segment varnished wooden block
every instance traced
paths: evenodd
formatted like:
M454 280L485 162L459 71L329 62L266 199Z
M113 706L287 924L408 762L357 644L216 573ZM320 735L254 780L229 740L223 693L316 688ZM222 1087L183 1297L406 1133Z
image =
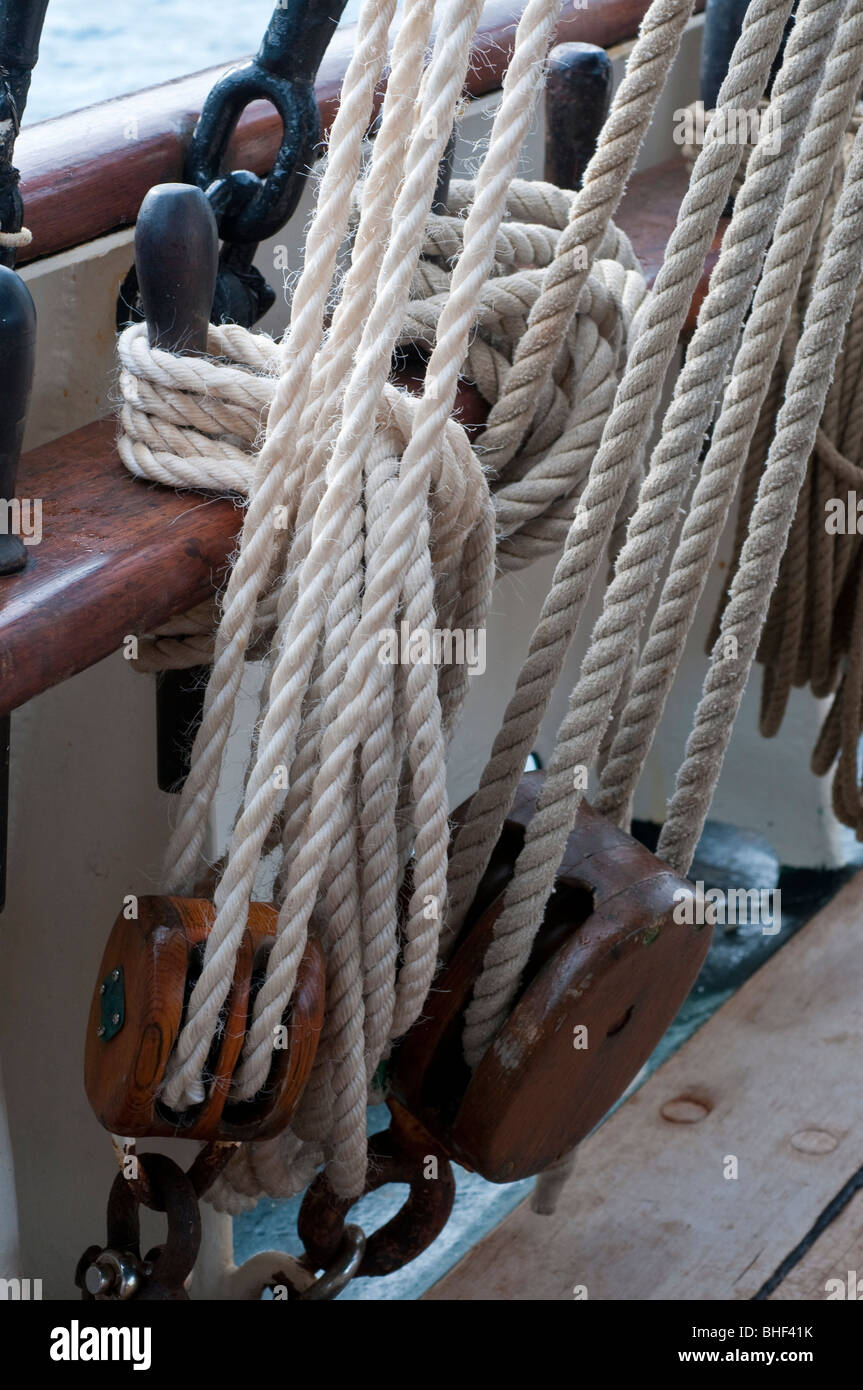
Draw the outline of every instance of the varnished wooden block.
M692 888L641 845L610 824L582 801L550 902L509 1019L471 1077L461 1051L464 1018L518 852L541 785L541 774L526 775L461 940L425 1004L422 1021L410 1032L398 1052L391 1082L392 1093L421 1121L454 1159L494 1182L513 1181L544 1170L583 1139L611 1108L652 1052L693 985L709 945L710 931L674 922L675 892Z
M207 1062L208 1094L203 1103L179 1115L158 1099L167 1063L181 1028L189 996L200 970L206 939L216 913L211 900L153 896L139 898L137 921L118 916L106 947L90 1011L85 1058L85 1084L89 1101L102 1124L113 1133L131 1136L163 1136L229 1140L269 1137L284 1128L296 1107L310 1073L323 1020L325 968L321 949L314 940L308 943L285 1024L288 1047L276 1049L265 1090L247 1103L228 1100L231 1079L240 1057L248 1020L253 982L262 978L267 955L275 937L277 914L271 905L252 902L232 986L222 1010L221 1026Z

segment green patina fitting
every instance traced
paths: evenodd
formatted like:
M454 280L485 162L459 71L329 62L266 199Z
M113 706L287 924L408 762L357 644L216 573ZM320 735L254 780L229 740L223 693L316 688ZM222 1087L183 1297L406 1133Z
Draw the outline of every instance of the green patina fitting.
M372 1090L377 1091L384 1095L388 1094L391 1071L391 1064L389 1060L385 1059L380 1062L375 1072L372 1083Z
M109 1041L121 1031L125 1018L125 993L123 967L119 966L107 974L100 987L100 1022L97 1035L104 1041Z
M648 929L642 936L642 945L647 946L651 945L660 935L660 926L657 924Z

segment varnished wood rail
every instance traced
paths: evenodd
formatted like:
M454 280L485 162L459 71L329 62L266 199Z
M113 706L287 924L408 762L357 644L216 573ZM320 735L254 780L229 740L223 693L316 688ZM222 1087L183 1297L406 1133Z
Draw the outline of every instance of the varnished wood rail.
M30 548L26 571L0 584L0 700L3 713L89 666L120 647L126 634L142 632L204 598L220 580L238 528L240 513L231 502L194 493L182 494L130 478L115 449L116 423L108 418L22 456L17 487L22 496L43 501L43 540Z
M146 631L207 597L222 582L240 523L240 510L231 501L191 492L182 494L129 477L115 449L116 422L107 418L23 455L19 472L18 493L43 502L43 540L29 551L28 569L0 584L0 714L16 708L41 691L92 665L121 646L126 635ZM683 162L670 162L633 177L617 221L627 231L650 280L655 277L686 186ZM719 240L704 273L690 318L697 311Z
M20 256L21 261L56 253L135 222L142 199L154 184L181 179L187 145L206 95L230 63L23 129L16 146L16 161L20 168L27 224L33 234L32 245ZM564 0L555 41L584 41L608 48L635 36L649 0L594 0L587 6ZM475 41L467 90L476 97L498 89L510 58L518 15L523 6L510 0L488 0ZM281 122L272 105L258 100L244 112L228 151L227 168L247 168L260 175L269 171L280 142ZM354 25L337 31L324 57L315 86L324 126L327 130L335 113L341 81L356 38ZM695 11L703 10L703 0L697 0Z

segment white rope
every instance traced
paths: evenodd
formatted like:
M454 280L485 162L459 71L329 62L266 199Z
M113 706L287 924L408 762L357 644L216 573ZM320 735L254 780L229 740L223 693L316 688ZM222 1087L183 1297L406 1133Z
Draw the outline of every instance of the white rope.
M629 700L621 714L595 806L608 816L624 817L656 730L748 454L793 303L831 182L838 146L852 116L863 69L863 3L851 0L837 32L824 80L810 114L805 138L793 162L793 170L733 368L734 389L725 392L710 444L640 661ZM767 162L759 149L752 156L758 163L741 190L733 222L726 235L723 251L746 235L740 228L756 225L759 215L757 191L763 177L755 172ZM724 256L712 275L711 291L721 299L727 261ZM799 41L803 28L803 16L791 37L802 64L811 62L811 53ZM687 361L692 360L713 305L705 303ZM832 32L833 24L820 10L813 18L824 35ZM784 147L790 110L783 104ZM781 97L788 84L783 80L773 95Z
M850 316L860 275L860 249L863 238L863 136L859 130L816 279L750 524L695 719L660 840L659 852L676 864L689 864L720 772L731 729L754 657L797 499L811 453L845 327Z
M662 385L740 158L740 148L711 138L708 132L636 339L557 570L514 697L480 783L481 801L455 844L450 881L459 885L458 907L452 910L457 922L474 895L558 676L629 480L647 442ZM466 1019L465 1050L470 1066L477 1063L505 1017L526 960L551 887L575 813L584 780L572 771L577 764L589 769L605 728L604 719L592 729L593 756L578 756L569 724L564 724L502 914L498 919ZM754 0L717 102L719 106L757 102L790 9L789 0ZM631 654L632 643L615 645L616 658L625 663ZM580 684L570 703L573 720L584 688Z
M11 249L21 249L31 244L33 239L32 233L27 227L23 227L19 230L14 232L8 232L0 231L0 247Z
M653 0L579 194L514 178L558 11L556 0L530 0L522 17L486 157L474 184L453 180L445 215L428 215L482 6L479 0L448 0L424 71L432 0L407 0L393 50L391 76L367 177L357 174L395 6L366 0L284 344L234 329L211 330L209 359L174 358L151 349L141 328L121 338L122 454L129 468L151 478L242 493L250 499L215 641L203 723L168 856L174 890L193 881L247 655L270 648L246 788L215 895L216 917L164 1094L177 1109L204 1097L204 1064L228 988L261 858L276 846L279 926L233 1088L240 1100L262 1089L309 932L321 939L327 960L327 1016L315 1068L290 1131L267 1143L244 1146L214 1190L217 1203L236 1210L259 1191L296 1192L323 1160L337 1193L357 1194L366 1175L365 1109L378 1061L420 1014L441 951L447 952L487 864L605 550L618 559L466 1020L465 1055L474 1066L505 1019L542 915L583 788L580 769L599 765L603 808L623 820L768 390L791 304L801 282L863 66L863 0L802 0L767 114L781 113L782 145L770 149L771 119L738 180L742 147L720 137L726 111L758 108L792 0L752 0L652 296L648 297L629 245L611 223L692 7L688 0ZM739 638L740 658L729 663L716 650L660 848L684 869L702 824L753 654L850 305L852 262L863 234L858 136L823 257L721 633ZM437 630L483 631L496 561L514 569L562 548L550 593L470 814L449 859L445 751L469 685L464 661L381 661L381 637L403 626L430 644ZM660 392L730 189L739 188L735 211L646 477L641 468ZM638 639L731 358L734 372L645 652L637 661ZM205 608L153 638L143 662L170 665L207 656ZM475 382L492 409L477 450L451 416L460 372ZM410 397L387 382L394 348L419 343L430 353L421 396ZM350 229L353 252L327 333L324 329L340 245Z
M284 856L279 929L235 1084L239 1099L257 1092L270 1069L273 1029L284 1013L319 896L329 965L329 1010L323 1062L329 1069L331 1179L340 1191L358 1191L365 1173L364 1112L372 1058L365 1055L362 949L373 972L392 959L395 882L388 871L384 935L372 927L364 943L359 927L357 753L366 759L360 794L375 803L381 786L395 813L391 696L379 658L379 633L393 627L400 606L410 631L433 633L440 595L430 557L435 544L428 502L442 475L462 474L459 506L444 494L437 547L448 603L464 626L483 628L494 564L494 515L465 437L448 419L482 288L493 265L496 237L539 86L537 78L557 18L557 0L531 0L519 29L504 92L442 310L422 397L415 403L386 387L391 353L402 329L439 164L482 5L471 5L453 5L440 26L410 139L374 299L362 298L368 275L350 277L324 352L305 358L304 410L294 404L292 420L313 425L307 409L332 383L342 335L356 358L336 414L330 407L315 452L327 451L323 486L302 474L316 496L316 510L287 552L288 600L282 595L264 712L245 795L216 895L216 920L165 1093L171 1104L189 1104L204 1091L201 1069L231 974L261 852L279 808L278 766L300 773L286 807L291 825L301 805L309 812ZM399 763L406 756L412 819L412 897L405 920L396 990L371 1030L378 1049L411 1024L424 1000L435 966L445 887L448 838L442 698L450 721L466 694L466 677L453 665L439 677L433 665L413 664L406 670ZM220 743L236 690L235 672L227 670L225 630L247 642L276 547L262 550L250 590L233 585L246 604L233 622L230 586L217 643L206 741L199 735L193 784L187 792L175 838L184 868L198 852L198 803L221 760ZM299 472L282 463L280 493L257 470L239 559L256 545L244 537L265 487L300 519ZM369 205L380 214L393 187L374 167L364 191L360 230ZM296 740L311 691L321 701L317 739ZM365 522L364 484L383 483L388 505ZM296 361L297 302L283 356L289 366ZM268 416L266 454L274 437L274 414L284 394L280 383ZM358 232L356 258L376 242ZM330 166L342 152L334 126ZM380 758L369 751L380 736L384 742ZM366 894L378 893L378 878L365 883ZM326 215L323 189L316 223ZM283 415L276 426L284 450ZM461 550L461 573L450 572ZM220 707L221 733L211 716Z

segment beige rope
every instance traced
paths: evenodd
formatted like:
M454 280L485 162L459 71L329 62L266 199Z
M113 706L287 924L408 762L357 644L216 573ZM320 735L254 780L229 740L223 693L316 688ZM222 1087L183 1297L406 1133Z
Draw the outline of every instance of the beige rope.
M763 130L770 103L766 98L762 98L758 104L749 111L742 108L731 108L735 116L739 113L739 119L735 121L733 132L736 143L741 145L744 153L732 184L731 196L736 196L743 184L750 154L758 142L759 133ZM716 113L714 108L705 109L702 101L694 101L683 111L686 125L701 129L705 134ZM699 139L685 139L681 145L680 152L690 174L694 166L703 142L703 137ZM757 117L757 125L754 131L751 119L752 114ZM779 126L775 132L779 135Z
M832 33L832 24L820 9L811 19L803 11L790 39L789 66L777 79L775 98L783 104L783 155L792 173L733 369L733 388L726 391L713 434L641 657L629 700L620 715L608 762L602 773L597 808L618 819L624 816L660 719L717 548L770 384L791 308L832 179L837 146L849 120L863 71L863 3L852 0L839 26L823 82L809 116L807 132L798 152L791 124L807 117L802 88L790 91L787 77L796 54L805 55L807 67L815 61L818 36ZM716 304L724 315L730 293L728 279L739 272L735 248L757 235L763 216L760 191L766 179L776 181L778 163L761 143L752 155L735 211L687 359L687 367L697 359ZM814 24L816 44L810 47L806 26Z
M401 592L410 628L429 630L440 602L469 624L483 625L494 552L492 509L464 437L448 419L460 367L468 349L478 293L493 267L495 221L499 224L537 90L536 74L555 22L557 5L534 0L520 27L500 113L464 228L445 303L435 307L435 339L423 396L415 403L383 384L389 364L388 339L395 345L404 318L398 299L408 294L425 233L424 197L430 200L439 154L423 127L445 128L441 113L455 102L472 37L470 18L454 5L451 30L442 24L405 162L405 175L378 277L379 292L362 327L353 374L344 390L340 419L329 417L330 452L323 489L309 479L282 503L299 518L311 485L317 499L312 536L296 571L288 560L290 601L280 598L266 708L245 798L216 898L217 915L197 999L192 1001L167 1094L182 1102L194 1098L213 1008L218 1006L238 913L277 801L267 778L277 757L305 756L314 742L294 743L304 695L292 716L280 690L286 680L294 701L310 678L316 694L323 694L322 732L310 811L280 879L281 926L236 1088L240 1097L258 1090L269 1066L272 1017L281 1018L318 891L333 936L328 954L345 979L347 993L331 992L332 1018L341 1012L353 1041L339 1040L330 1071L332 1178L343 1191L356 1190L364 1174L364 1149L355 1144L370 1068L363 1056L363 1009L356 1007L357 951L347 940L357 915L355 811L349 809L344 778L363 739L362 713L375 708L380 666L374 659L377 636ZM443 670L439 697L436 673L415 664L406 671L404 735L416 829L412 845L414 894L407 918L390 1032L399 1033L414 1019L431 982L440 918L429 928L423 909L430 900L444 905L447 833L439 698L444 699L449 724L466 686L461 672ZM224 431L229 437L218 458L223 483L229 459L237 477L235 449L254 421L229 418L192 392L162 391L162 417L137 384L140 412L126 411L136 467L164 468L175 446L184 466L189 444L172 433L179 413L202 438ZM350 536L363 534L340 508L352 462L371 442L371 477L389 468L395 483L382 525L367 527L362 596ZM626 346L620 313L598 276L593 282L587 366L600 352L613 378ZM625 294L630 317L644 291L630 254L628 270L609 268L613 292ZM308 598L327 589L323 647L319 649ZM443 593L428 560L440 550ZM350 645L346 638L361 596L360 624ZM181 827L184 860L196 837ZM312 569L337 539L323 572ZM426 500L430 484L437 502L429 515ZM250 515L262 486L253 480ZM360 1016L359 1065L354 1021ZM197 792L206 782L198 759ZM272 439L274 401L266 426ZM309 653L297 662L298 643ZM461 551L462 573L452 569ZM204 755L213 764L212 739Z
M31 244L33 239L32 233L27 227L23 227L19 230L14 232L6 232L0 231L0 247L12 249L19 249L27 246Z
M670 862L688 866L720 770L733 721L753 659L802 483L860 276L860 246L863 235L863 136L858 132L811 299L749 527L705 685L658 849ZM725 657L725 637L735 638L736 657Z
M248 1099L267 1081L273 1029L284 1014L309 932L320 936L328 963L327 1017L317 1064L291 1130L270 1143L245 1146L226 1171L214 1200L236 1210L261 1190L295 1192L323 1160L337 1191L353 1196L365 1179L365 1108L377 1062L420 1013L440 951L448 949L492 850L605 549L617 564L467 1018L466 1057L475 1064L503 1021L543 911L581 792L574 770L598 763L605 806L623 819L691 614L678 590L685 575L695 602L738 476L755 505L660 849L684 868L704 820L825 403L825 439L863 415L863 392L845 376L828 395L829 377L850 308L862 234L858 136L829 233L818 225L861 67L860 0L802 0L768 110L783 115L780 150L761 139L749 157L731 225L647 475L642 460L677 337L744 151L717 133L725 111L758 107L792 0L753 0L652 297L646 295L631 249L611 223L691 8L684 0L653 0L579 194L513 178L558 9L553 0L529 0L485 158L475 184L453 180L445 216L428 216L437 171L465 74L481 0L448 2L422 79L432 0L407 0L393 51L393 69L367 178L356 177L394 7L365 1L285 343L214 329L210 359L176 359L151 351L140 328L121 340L123 455L133 472L249 496L239 552L223 604L205 713L169 854L174 887L193 880L247 654L267 651L264 690L245 791L215 895L216 919L164 1094L178 1108L206 1094L205 1064L263 855L276 846L279 931L248 1033L234 1094ZM463 663L380 662L380 637L400 622L429 640L438 625L483 630L496 557L510 569L564 547L503 727L449 864L450 920L446 924L448 835L444 755L469 682ZM797 597L810 552L796 540L786 562L793 599L763 637L781 640L785 672L798 679L817 620L844 596L858 555L844 551L818 579L811 611ZM741 345L654 630L638 663L638 635L738 338ZM824 747L847 747L863 696L863 602L845 625L852 654ZM450 415L460 372L475 380L492 409L476 449ZM149 643L143 661L176 663L182 635L199 661L209 613L202 609ZM413 399L387 383L394 348L421 343L430 354L422 395ZM783 336L788 389L760 487L754 458L783 385L777 361ZM351 230L352 261L325 334L339 245ZM784 328L798 284L811 297L798 344ZM832 678L834 645L814 641L816 679ZM860 799L846 757L837 782L847 803ZM845 340L849 364L863 364L863 334L852 329ZM811 506L823 500L826 478L811 472ZM411 894L402 919L396 901L409 867ZM721 655L730 634L742 649L736 664Z
M489 857L567 649L633 468L646 445L662 386L740 156L739 148L712 139L707 135L618 391L571 531L524 668L479 788L480 804L456 842L451 868L454 919L467 908ZM469 1064L475 1066L505 1018L542 915L583 788L583 779L574 777L574 766L591 766L608 719L597 713L595 688L590 691L585 735L578 730L579 708L590 671L574 690L532 822L490 944L466 1019L465 1051ZM758 0L751 6L719 98L720 104L758 100L790 6L786 0ZM629 527L647 521L640 583L645 583L651 572L650 554L662 555L662 526L670 508L675 515L674 478L669 481L670 500L663 497L665 476L656 473L650 483L653 491ZM632 642L612 643L613 658L621 678ZM612 701L617 687L610 681L605 690ZM556 621L549 642L546 617Z
M585 174L581 190L572 205L571 217L546 277L542 295L532 311L526 333L522 337L503 393L490 414L485 440L488 457L497 469L520 445L552 369L561 337L566 333L590 264L619 202L692 9L692 0L654 0L643 20L622 81Z

